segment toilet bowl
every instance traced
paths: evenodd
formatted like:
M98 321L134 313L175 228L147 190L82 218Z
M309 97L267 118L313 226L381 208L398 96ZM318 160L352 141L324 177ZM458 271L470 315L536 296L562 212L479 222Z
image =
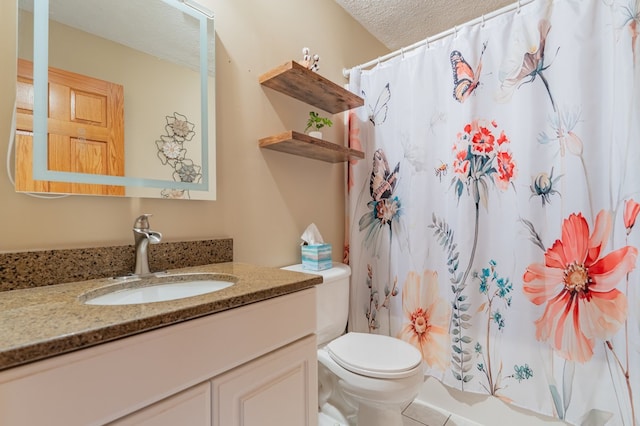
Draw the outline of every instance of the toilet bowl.
M302 272L323 275L323 283L317 286L317 312L319 408L319 419L332 419L325 424L337 424L367 426L402 426L402 410L416 397L424 379L420 351L408 343L392 337L367 333L345 332L349 307L349 284L350 268L346 265L333 263L333 268L322 271L303 270L301 264L282 268Z

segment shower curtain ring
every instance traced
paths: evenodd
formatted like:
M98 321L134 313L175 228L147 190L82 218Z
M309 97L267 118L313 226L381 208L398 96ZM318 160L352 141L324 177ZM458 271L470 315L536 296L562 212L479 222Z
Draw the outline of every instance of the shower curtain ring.
M484 28L485 26L485 17L484 13L481 17L481 28Z
M519 14L520 14L521 8L521 0L518 0L517 3L517 9L516 13Z
M458 33L458 29L457 26L454 26L454 38L457 38Z
M403 59L405 58L404 51L404 47L403 47L399 50L401 50L401 58Z

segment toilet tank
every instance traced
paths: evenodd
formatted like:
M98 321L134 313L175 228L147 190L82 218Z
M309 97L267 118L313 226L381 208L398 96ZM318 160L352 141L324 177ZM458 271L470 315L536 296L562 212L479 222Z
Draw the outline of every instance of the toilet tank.
M332 268L320 271L314 271L303 269L301 264L284 267L283 269L312 274L321 275L323 278L323 283L316 286L317 296L317 319L316 332L318 340L318 345L322 345L343 334L346 330L349 308L349 280L351 272L350 266L334 262Z

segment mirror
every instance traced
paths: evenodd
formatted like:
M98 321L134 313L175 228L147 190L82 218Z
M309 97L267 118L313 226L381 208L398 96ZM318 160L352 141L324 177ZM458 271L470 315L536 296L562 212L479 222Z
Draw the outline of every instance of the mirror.
M166 198L215 199L215 102L214 43L213 20L191 0L19 0L18 49L18 85L16 105L15 170L17 191Z

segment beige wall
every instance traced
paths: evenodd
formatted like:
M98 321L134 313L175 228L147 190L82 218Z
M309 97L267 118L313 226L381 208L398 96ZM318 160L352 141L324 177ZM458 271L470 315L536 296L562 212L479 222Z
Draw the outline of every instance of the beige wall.
M164 233L166 242L232 236L236 261L279 266L299 261L299 236L309 223L315 222L327 241L334 245L334 260L341 260L344 231L344 164L336 165L258 148L257 139L289 129L303 131L305 118L312 107L260 86L257 81L260 74L288 60L300 58L302 46L307 46L320 55L320 74L340 84L345 83L342 70L386 53L386 49L364 30L332 0L200 0L216 12L216 63L217 179L218 201L191 201L77 196L53 200L43 200L15 193L6 176L5 161L15 89L16 25L16 6L11 0L0 1L0 124L0 196L3 201L0 211L0 252L128 244L132 242L131 226L135 217L142 213L153 213L152 227ZM327 137L333 141L343 141L339 124ZM341 115L335 115L335 121L341 121Z

